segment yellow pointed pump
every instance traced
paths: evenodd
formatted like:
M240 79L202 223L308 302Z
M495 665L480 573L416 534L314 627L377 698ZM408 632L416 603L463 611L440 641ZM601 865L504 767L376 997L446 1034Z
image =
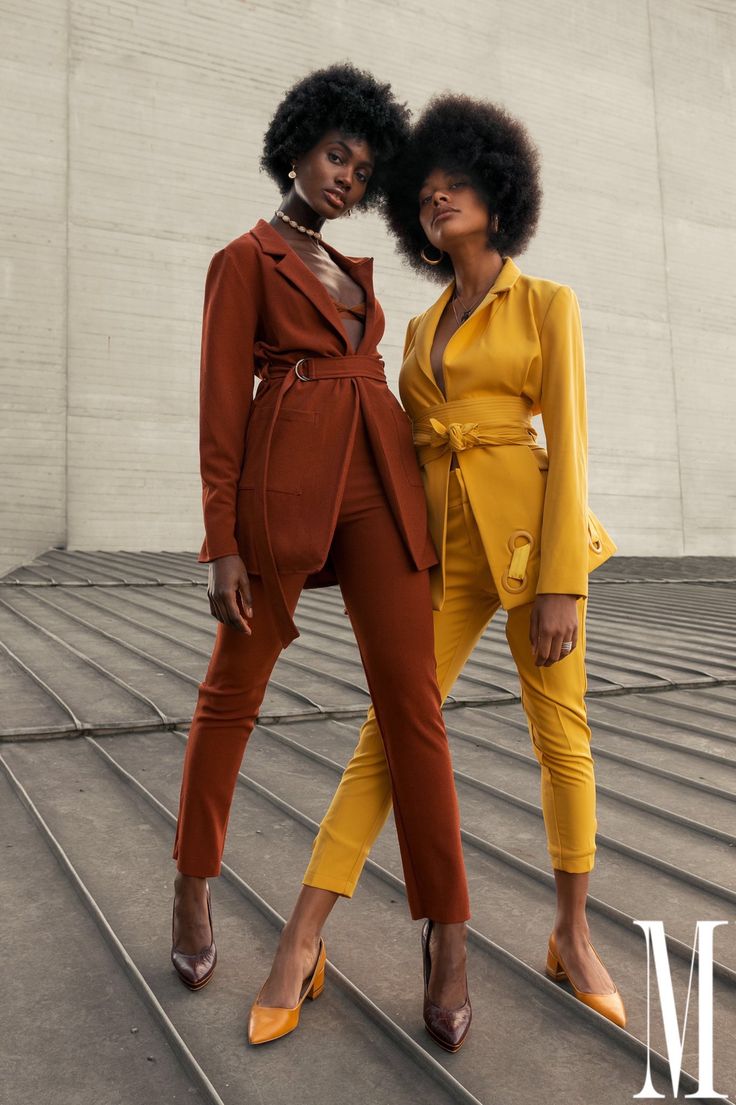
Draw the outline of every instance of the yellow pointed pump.
M321 994L325 984L325 974L326 952L324 941L320 939L320 944L315 966L311 975L305 982L302 994L296 1006L289 1008L263 1006L259 1004L260 992L255 1002L251 1008L248 1027L248 1039L250 1044L257 1045L275 1040L292 1032L298 1026L302 1004L307 999L314 1000Z
M576 998L586 1005L622 1028L626 1026L626 1015L624 1005L620 994L615 985L613 993L595 993L578 990L572 981L559 955L554 934L550 934L545 974L551 979L558 982L568 981ZM591 943L591 948L601 964L603 963Z

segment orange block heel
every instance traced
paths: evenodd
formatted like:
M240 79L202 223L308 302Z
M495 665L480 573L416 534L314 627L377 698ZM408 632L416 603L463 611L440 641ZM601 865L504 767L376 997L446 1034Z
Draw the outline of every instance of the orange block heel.
M545 974L554 981L561 982L567 980L567 975L559 960L550 947L548 947Z
M324 989L325 983L325 974L324 965L323 965L320 973L315 978L311 988L307 994L307 999L314 1001L320 996Z
M602 994L578 990L568 973L559 955L554 934L549 937L545 974L555 982L567 981L570 985L576 998L586 1005L622 1028L626 1026L626 1015L623 1001L619 992L614 984L614 992ZM594 955L602 963L595 950L591 945Z
M324 942L320 940L318 955L313 971L303 988L302 994L296 1006L289 1008L264 1006L259 1003L260 994L251 1008L248 1027L248 1039L250 1044L257 1045L273 1041L290 1033L297 1028L303 1003L306 999L315 1000L323 991L325 984L325 974L326 952Z

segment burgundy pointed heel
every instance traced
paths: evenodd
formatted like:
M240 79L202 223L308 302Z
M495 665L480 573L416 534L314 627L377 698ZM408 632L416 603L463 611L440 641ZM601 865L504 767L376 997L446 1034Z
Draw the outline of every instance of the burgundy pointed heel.
M472 1009L467 989L467 975L466 979L466 1000L461 1006L451 1009L441 1007L433 1003L429 997L429 984L431 969L430 940L433 922L429 919L422 928L422 944L424 975L424 1023L427 1031L434 1041L445 1050L452 1053L457 1052L462 1046L467 1036L472 1018Z
M211 979L217 962L217 951L214 939L214 932L212 923L211 902L209 885L207 885L207 904L211 938L210 944L194 954L187 954L180 951L174 946L174 924L175 902L172 911L172 938L171 961L180 979L187 988L193 991L203 988Z

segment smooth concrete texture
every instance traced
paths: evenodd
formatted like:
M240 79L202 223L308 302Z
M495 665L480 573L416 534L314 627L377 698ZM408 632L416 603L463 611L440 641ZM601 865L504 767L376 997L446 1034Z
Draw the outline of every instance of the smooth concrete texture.
M284 89L311 69L347 58L391 83L416 111L433 92L448 88L497 100L526 121L543 154L545 199L540 232L520 262L522 269L573 285L581 300L586 338L590 419L591 501L627 555L728 555L736 552L736 465L727 443L734 400L735 300L730 262L735 247L736 109L732 60L736 46L736 8L725 0L589 0L566 6L549 0L471 0L451 13L434 1L398 6L385 0L306 9L294 0L271 4L41 0L30 8L16 0L0 4L6 62L3 185L5 255L4 394L0 569L7 569L57 543L73 548L196 548L202 539L197 451L198 346L204 274L212 252L274 210L279 196L258 167L262 135ZM333 243L348 253L375 256L377 289L389 319L382 350L395 383L406 321L427 306L441 289L405 269L377 217L356 217L329 229Z

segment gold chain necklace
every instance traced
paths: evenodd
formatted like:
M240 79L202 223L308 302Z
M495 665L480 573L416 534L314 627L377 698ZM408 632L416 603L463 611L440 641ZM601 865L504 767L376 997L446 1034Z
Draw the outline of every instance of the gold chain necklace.
M465 322L480 303L485 297L492 286L491 284L488 289L480 294L472 305L468 308L460 297L456 291L451 303L456 322L458 326ZM457 300L463 309L463 313L459 318L455 304Z

